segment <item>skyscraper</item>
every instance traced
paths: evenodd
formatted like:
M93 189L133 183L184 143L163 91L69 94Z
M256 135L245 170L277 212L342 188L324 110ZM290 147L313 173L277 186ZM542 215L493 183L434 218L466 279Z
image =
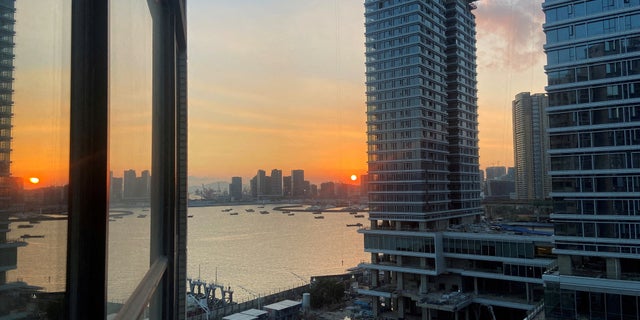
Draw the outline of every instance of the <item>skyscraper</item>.
M548 108L551 175L555 237L554 253L558 254L558 269L544 276L546 319L640 319L640 144L640 0L620 0L572 1L548 0L544 2L547 64L549 108Z
M271 179L270 194L274 196L282 196L283 194L283 187L282 170L277 169L273 169L271 172Z
M14 17L15 9L15 0L2 0L0 3L0 34L2 38L0 42L0 209L7 208L13 203L12 199L16 197L19 188L21 188L22 183L16 179L11 177L11 151L12 129L13 105L13 81L14 39L15 34L14 29L15 21Z
M231 183L229 186L229 193L232 199L233 200L238 201L242 199L242 178L240 177L232 177Z
M546 94L531 94L527 91L516 95L515 99L512 104L514 156L515 172L515 190L517 199L526 200L543 199L547 198L551 188L548 173L549 164L547 150L548 141L547 134L547 119L545 111L548 101Z
M365 251L371 253L371 262L360 264L370 276L357 291L370 298L375 317L394 319L470 319L474 313L480 319L523 319L542 302L543 290L541 275L554 265L550 233L521 231L516 234L505 223L504 228L490 224L481 218L480 196L481 190L478 154L475 35L474 1L463 0L404 1L366 0L365 4L368 161L368 189L370 226L359 230L364 236Z
M294 198L297 198L305 196L304 174L304 170L292 170L291 173L292 187L291 191Z

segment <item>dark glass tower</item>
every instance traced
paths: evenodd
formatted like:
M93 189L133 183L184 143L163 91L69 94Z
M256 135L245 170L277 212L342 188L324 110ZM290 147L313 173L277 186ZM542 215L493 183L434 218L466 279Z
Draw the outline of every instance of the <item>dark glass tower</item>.
M640 0L548 0L544 2L547 64L549 105L548 109L552 197L554 202L555 252L558 256L558 270L544 276L546 319L640 319L640 48Z

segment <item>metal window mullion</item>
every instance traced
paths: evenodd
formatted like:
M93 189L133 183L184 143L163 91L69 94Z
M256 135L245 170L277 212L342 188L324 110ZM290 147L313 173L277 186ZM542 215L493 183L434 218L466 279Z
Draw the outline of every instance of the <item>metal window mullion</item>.
M168 258L167 269L150 303L150 319L174 319L176 307L176 281L175 268L176 253L175 246L176 224L176 104L175 37L175 20L172 13L171 6L165 3L153 3L149 0L153 23L153 93L152 164L151 241L150 245L151 262L164 255Z
M68 223L66 296L65 309L65 319L79 319L104 318L106 310L107 284L108 208L109 173L108 162L108 100L109 0L86 1L74 0L72 6L70 85L70 139Z

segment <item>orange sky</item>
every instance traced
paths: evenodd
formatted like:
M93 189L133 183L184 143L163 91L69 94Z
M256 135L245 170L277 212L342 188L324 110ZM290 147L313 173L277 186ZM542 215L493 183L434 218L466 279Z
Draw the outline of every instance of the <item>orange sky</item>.
M346 182L351 174L365 174L366 166L363 7L361 1L323 0L216 1L190 0L188 4L189 36L189 174L211 181L230 180L230 176L242 176L246 181L259 169L281 169L286 176L293 169L304 169L306 178L315 183L326 181ZM51 0L17 2L15 94L13 155L13 176L40 176L43 184L59 185L66 182L68 149L68 44L68 5ZM516 94L523 91L541 92L544 88L541 0L483 1L477 2L478 64L481 166L512 165L511 101ZM111 163L115 176L122 176L122 171L131 168L141 171L150 167L150 136L149 125L150 103L150 22L144 5L123 0L111 2L119 19L112 29L111 122L112 126Z

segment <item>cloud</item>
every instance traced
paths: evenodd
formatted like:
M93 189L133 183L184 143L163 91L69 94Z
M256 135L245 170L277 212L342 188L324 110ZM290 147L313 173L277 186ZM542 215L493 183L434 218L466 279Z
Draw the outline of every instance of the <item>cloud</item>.
M498 69L512 69L516 71L524 70L540 63L544 56L542 48L545 40L541 25L544 21L544 15L541 8L541 1L523 0L484 0L478 3L478 8L475 12L477 25L478 57L479 68Z

